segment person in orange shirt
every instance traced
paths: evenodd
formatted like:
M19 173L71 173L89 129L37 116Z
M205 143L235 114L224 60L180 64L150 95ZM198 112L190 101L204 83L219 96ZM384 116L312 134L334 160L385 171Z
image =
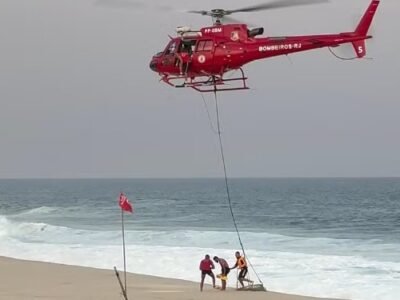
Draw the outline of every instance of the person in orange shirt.
M249 284L253 284L253 281L249 280L250 279L245 278L248 272L247 262L246 261L244 256L241 256L239 251L238 251L235 253L236 261L235 265L231 268L229 269L233 269L237 268L240 269L239 276L238 274L238 279L243 289L244 287L244 281L248 282Z

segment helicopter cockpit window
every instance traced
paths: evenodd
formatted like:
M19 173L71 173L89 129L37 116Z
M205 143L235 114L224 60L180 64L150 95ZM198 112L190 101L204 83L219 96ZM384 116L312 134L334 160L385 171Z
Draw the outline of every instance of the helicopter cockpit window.
M203 41L199 41L197 47L196 51L211 51L213 47L213 41L211 40L201 40Z
M172 41L168 47L166 52L165 54L167 55L173 53L175 53L176 49L177 46L175 41Z

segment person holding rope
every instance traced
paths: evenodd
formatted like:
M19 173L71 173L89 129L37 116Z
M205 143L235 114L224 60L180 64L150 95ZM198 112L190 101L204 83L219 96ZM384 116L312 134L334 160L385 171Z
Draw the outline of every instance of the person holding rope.
M249 283L249 285L252 285L253 283L254 282L246 278L248 271L247 263L244 256L241 256L239 251L236 251L235 253L236 261L235 265L231 268L229 269L233 269L237 268L240 269L239 275L238 276L238 280L243 288L244 288L244 284L243 282L245 281Z

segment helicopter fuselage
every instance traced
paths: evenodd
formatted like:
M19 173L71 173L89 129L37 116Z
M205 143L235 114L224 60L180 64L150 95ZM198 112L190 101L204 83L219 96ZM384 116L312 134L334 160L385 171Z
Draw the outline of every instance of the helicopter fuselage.
M150 66L152 70L161 74L176 75L184 73L190 77L197 74L220 75L227 71L237 69L250 62L260 59L283 55L325 47L335 47L345 43L361 41L372 37L359 35L354 32L335 34L327 34L323 35L270 37L260 38L249 36L250 31L245 24L230 24L203 28L199 31L192 35L181 36L171 39L164 51L153 57ZM355 52L361 57L365 52L364 46L360 44ZM182 69L182 64L188 64L186 69ZM262 28L257 28L261 32Z
M228 71L240 69L244 65L257 60L325 47L336 47L342 44L351 43L358 58L366 56L365 40L373 37L367 34L374 15L379 4L379 0L372 0L367 10L354 31L335 34L329 34L298 36L258 37L263 34L263 28L256 28L249 30L246 24L215 24L209 27L205 27L198 31L192 31L188 28L179 28L177 37L172 38L164 50L151 58L150 68L161 75L164 81L172 85L169 79L184 78L209 77L223 79L223 75ZM240 79L245 80L244 75Z

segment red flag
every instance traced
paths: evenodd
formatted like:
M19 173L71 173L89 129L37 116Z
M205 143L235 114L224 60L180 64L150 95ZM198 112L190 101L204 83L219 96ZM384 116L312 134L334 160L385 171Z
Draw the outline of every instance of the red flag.
M123 211L131 212L131 213L133 212L133 208L131 204L125 194L121 192L119 198L119 205Z

